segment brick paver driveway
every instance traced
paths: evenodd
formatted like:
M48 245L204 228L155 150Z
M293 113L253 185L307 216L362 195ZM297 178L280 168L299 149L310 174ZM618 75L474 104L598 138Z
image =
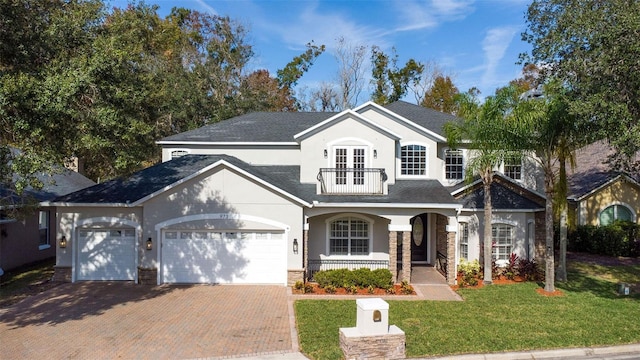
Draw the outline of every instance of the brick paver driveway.
M287 289L282 286L147 286L114 282L85 282L72 284L63 284L5 309L0 309L0 359L71 358L123 358L189 358L216 357L292 350L292 344L287 301Z

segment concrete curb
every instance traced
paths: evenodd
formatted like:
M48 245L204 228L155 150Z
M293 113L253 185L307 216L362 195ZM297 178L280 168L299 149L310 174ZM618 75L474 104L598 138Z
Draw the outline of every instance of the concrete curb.
M567 349L545 350L535 350L520 352L492 353L486 354L476 354L421 358L421 359L460 360L499 360L503 359L507 360L532 359L550 359L598 357L608 355L637 355L640 359L640 344L629 344L627 345Z

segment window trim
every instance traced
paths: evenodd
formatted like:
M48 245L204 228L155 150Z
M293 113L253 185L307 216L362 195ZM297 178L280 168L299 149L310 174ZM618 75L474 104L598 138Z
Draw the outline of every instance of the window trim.
M175 149L171 149L169 152L169 160L177 159L178 158L182 156L188 155L192 152L191 151L190 149L176 148ZM173 156L174 152L184 152L182 155L178 156Z
M601 223L601 217L603 212L612 207L614 207L614 218L612 222L618 220L616 216L615 217L615 213L617 213L616 209L619 205L625 208L631 213L631 217L632 217L631 221L635 223L637 222L637 215L633 208L628 205L628 204L620 202L611 202L606 206L599 211L598 214L597 220L598 226L606 226ZM611 224L606 224L609 225Z
M397 171L396 171L398 179L425 179L429 178L429 171L430 159L429 155L430 149L430 144L418 141L411 141L409 142L401 142L397 149ZM403 163L402 152L402 148L408 146L419 146L424 147L425 155L424 162L425 160L425 165L424 174L402 174Z
M501 165L501 173L505 176L512 180L519 182L522 182L524 179L524 165L525 155L523 154L517 153L515 154L507 154L503 159ZM520 165L519 178L515 178L508 175L506 170L507 166L516 168L517 166L518 165L514 164L507 165L506 159L509 158L514 158L519 156L520 158Z
M469 259L469 223L467 222L459 222L459 228L460 226L459 233L460 233L459 240L458 249L459 255L459 259L464 259L468 261ZM466 246L466 256L463 256L462 247L463 245ZM463 240L467 240L465 241L463 243Z
M443 180L450 184L455 184L464 181L466 173L465 164L466 166L466 152L462 149L445 148L443 151L443 158L442 156L443 164ZM447 178L447 151L459 151L461 155L462 159L462 177L459 179Z
M326 249L326 257L333 259L369 259L373 257L373 230L374 220L363 215L352 213L343 213L329 218L325 221L326 229L326 237L325 241ZM351 240L349 235L348 250L348 254L331 254L330 250L331 246L330 242L331 236L331 226L334 222L343 219L352 219L364 221L368 224L367 244L368 248L368 254L364 255L351 255ZM351 222L348 229L351 230Z
M51 247L51 242L50 219L50 210L39 210L38 215L39 244L38 244L39 250L47 249ZM41 242L41 236L40 232L45 230L45 242ZM45 227L42 227L42 217L43 213L45 216L44 222Z
M513 251L515 246L514 241L515 243L515 235L516 237L515 231L517 227L514 223L507 221L496 221L492 223L492 239L491 237L492 245L492 257L497 263L502 264L507 264L509 257ZM494 229L494 226L508 226L510 230L510 245L509 243L510 250L507 255L507 259L499 259L499 254L497 253L497 247L505 247L505 245L499 245L497 241L496 241L494 246L494 237L493 233ZM493 248L496 248L496 253L494 254Z

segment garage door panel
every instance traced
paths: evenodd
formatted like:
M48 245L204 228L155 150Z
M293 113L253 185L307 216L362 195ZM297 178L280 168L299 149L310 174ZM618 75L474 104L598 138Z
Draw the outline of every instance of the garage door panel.
M218 232L180 232L173 231L165 233L162 251L162 263L163 281L171 283L284 283L286 279L286 260L284 240L282 234L275 234L274 239L268 240L271 234L261 234L230 232L225 234Z
M79 232L78 240L79 244L78 257L78 264L76 276L77 280L134 280L136 272L135 261L136 254L135 247L135 237L131 236L124 236L121 230L83 230ZM131 235L131 232L127 231L125 235Z

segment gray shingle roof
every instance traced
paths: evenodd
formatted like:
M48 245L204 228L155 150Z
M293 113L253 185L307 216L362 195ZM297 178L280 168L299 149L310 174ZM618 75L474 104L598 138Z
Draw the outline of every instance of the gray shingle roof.
M333 112L253 112L189 131L164 138L160 142L272 142L293 142L295 135L335 115ZM446 122L453 121L460 121L457 117L403 101L398 101L386 106L386 108L411 121L438 134L443 136L443 127Z
M220 155L186 155L167 162L161 163L138 172L125 179L116 179L70 194L56 198L54 202L63 203L125 204L134 203L160 190L192 175L217 162L223 160L265 181L291 195L310 203L314 200L325 203L342 203L346 202L369 203L429 203L458 204L449 193L437 180L407 181L397 181L395 185L389 186L389 195L355 196L327 195L316 195L316 184L303 184L299 183L300 171L299 166L253 166L232 156Z
M462 120L455 116L428 108L403 101L396 101L396 102L386 105L385 108L415 123L444 137L444 133L443 128L445 123L450 122L456 122Z
M504 177L497 172L494 176L494 180L491 185L491 201L493 209L500 210L527 210L544 208L545 204L545 199L541 196ZM481 181L477 178L469 188L456 194L456 199L462 203L464 208L475 209L484 209L484 189ZM459 183L452 192L462 188ZM525 192L529 197L523 196Z

